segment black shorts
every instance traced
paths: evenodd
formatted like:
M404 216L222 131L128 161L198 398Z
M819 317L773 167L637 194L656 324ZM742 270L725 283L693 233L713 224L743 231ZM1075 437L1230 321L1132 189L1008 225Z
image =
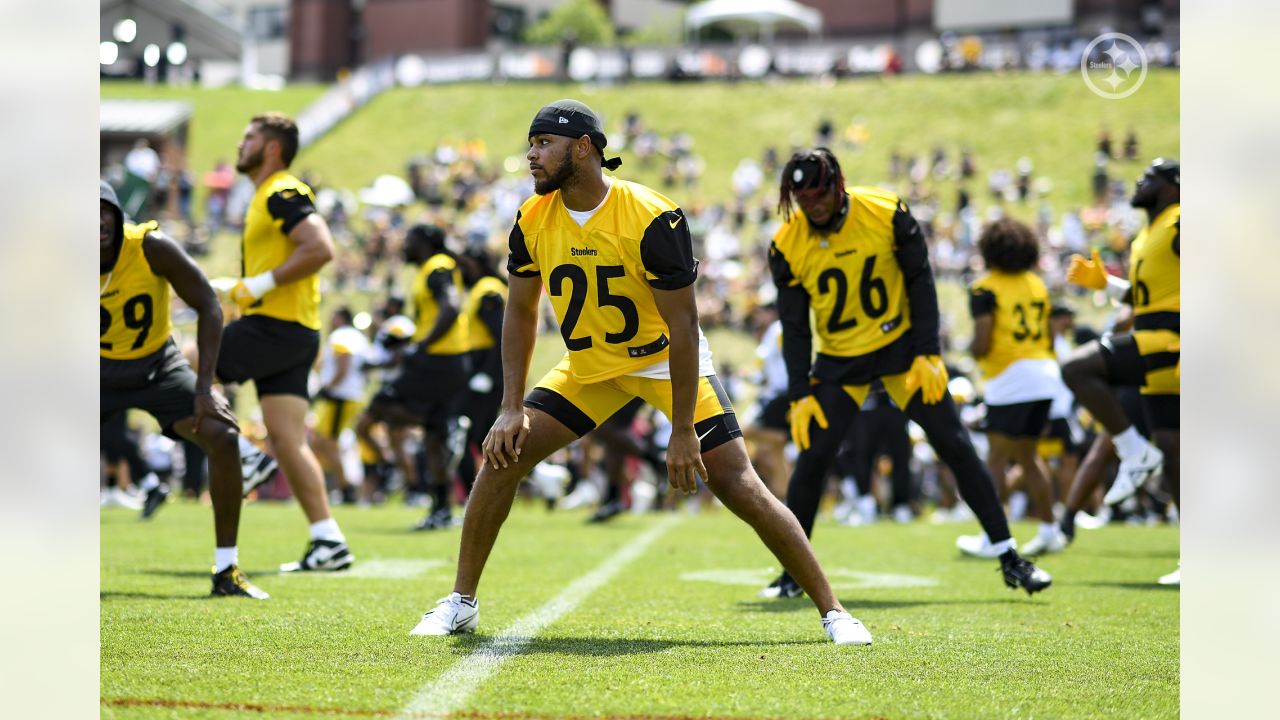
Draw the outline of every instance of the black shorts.
M373 398L370 409L374 416L378 416L379 406L394 405L411 415L428 431L445 432L450 421L459 415L462 402L468 396L469 359L467 354L435 355L418 352L405 356L399 376L383 386Z
M762 427L782 431L789 431L790 427L788 417L790 403L786 392L776 396L762 401L758 422Z
M161 349L149 356L133 360L120 360L100 359L100 418L103 423L113 415L128 409L143 409L154 417L166 435L172 438L180 437L172 430L174 422L193 416L196 379L195 373L170 338Z
M1055 418L1050 420L1046 437L1060 441L1062 445L1063 452L1069 454L1080 454L1085 438L1085 431L1079 427L1079 422L1074 418Z
M1017 439L1031 439L1041 437L1048 422L1048 416L1053 400L1040 400L1006 405L988 405L984 428L985 432L998 434Z
M308 400L307 379L320 347L320 332L297 323L259 315L250 315L233 322L224 329L216 374L224 382L242 383L253 380L259 397L269 395L296 395Z
M1149 326L1129 334L1108 337L1100 341L1109 381L1114 385L1137 386L1142 387L1140 412L1126 406L1126 411L1134 425L1145 425L1140 431L1176 431L1180 430L1180 382L1177 376L1177 366L1180 354L1167 349L1178 338L1177 313L1160 313L1155 316L1143 316L1143 324Z

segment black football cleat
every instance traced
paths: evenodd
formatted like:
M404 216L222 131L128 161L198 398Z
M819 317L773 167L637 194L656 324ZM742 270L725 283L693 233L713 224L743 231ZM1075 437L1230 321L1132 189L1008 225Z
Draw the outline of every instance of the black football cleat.
M1020 556L1015 555L1013 560L1009 561L1002 560L1001 565L1002 576L1006 586L1012 589L1023 588L1030 595L1048 588L1052 583L1052 577L1045 571L1037 567L1030 561Z
M269 594L263 591L251 583L237 565L232 564L221 572L212 575L212 596L230 596L247 597L259 600L269 599Z
M623 512L624 508L622 502L614 500L601 505L589 519L588 523L605 523Z
M425 531L449 529L455 525L450 509L445 508L431 513L414 525L412 529L416 531Z
M280 566L281 573L323 571L337 571L346 569L351 566L355 558L344 541L328 540L310 540L309 547L300 561L285 563Z
M801 597L804 593L803 589L785 572L769 585L758 593L758 597L769 599L791 599Z
M241 462L243 481L242 497L246 497L256 489L270 480L278 468L278 464L275 458L260 451L253 454L242 457Z
M151 518L159 508L163 505L169 494L170 490L166 483L161 483L146 492L140 518L144 520Z

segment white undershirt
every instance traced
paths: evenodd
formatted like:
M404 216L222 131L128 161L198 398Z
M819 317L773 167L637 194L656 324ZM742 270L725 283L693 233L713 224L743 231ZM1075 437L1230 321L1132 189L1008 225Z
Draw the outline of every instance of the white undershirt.
M565 206L565 209L571 218L582 228L591 218L607 201L610 195L613 183L611 178L605 177L606 189L605 195L597 206L591 210L583 211L575 211ZM563 204L563 196L561 198Z

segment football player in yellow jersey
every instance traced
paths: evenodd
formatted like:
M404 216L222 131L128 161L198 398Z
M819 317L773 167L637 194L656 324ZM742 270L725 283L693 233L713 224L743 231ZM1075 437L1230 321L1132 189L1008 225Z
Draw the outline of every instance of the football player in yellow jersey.
M468 495L473 487L477 469L471 447L479 448L497 416L503 392L501 349L501 331L508 290L506 281L499 276L493 258L481 248L469 249L459 258L467 291L463 312L469 319L470 376L467 392L462 403L462 413L470 420L465 445L459 457L458 471Z
M461 313L463 288L461 271L455 258L447 249L445 232L435 225L416 225L407 232L404 249L405 262L419 267L411 289L410 301L416 309L412 352L404 356L401 372L392 382L385 384L373 398L357 425L357 432L367 443L374 443L371 426L381 421L393 428L420 426L424 429L424 448L429 489L434 500L432 511L416 528L424 530L452 527L451 500L452 474L448 466L450 445L461 446L465 433L458 425L458 413L469 375L469 319ZM418 477L418 468L414 457L396 446L393 451L408 484Z
M537 195L523 203L510 236L509 295L502 331L504 389L500 414L484 442L484 460L468 504L453 592L429 611L411 633L415 635L445 635L474 630L478 624L477 588L486 561L509 511L519 483L543 458L587 433L637 396L664 411L673 425L667 456L669 483L686 494L695 492L698 475L732 512L747 521L784 566L792 571L817 605L827 635L837 644L871 644L871 635L841 607L796 519L774 498L751 467L731 405L714 374L709 349L702 352L693 285L698 268L683 211L665 197L641 185L604 177L601 168L616 169L621 160L603 158L607 140L597 115L579 101L561 100L539 109L529 129L527 155ZM546 285L569 353L521 401L538 326L539 298Z
M782 170L779 208L785 219L768 252L783 326L783 351L788 373L791 433L800 452L787 490L787 502L807 534L811 534L828 471L860 405L865 401L872 381L879 378L896 404L923 429L937 454L954 472L961 495L977 516L989 541L981 554L999 558L1005 584L1033 593L1050 586L1051 577L1017 554L992 478L974 449L947 389L947 373L940 356L939 312L926 241L920 227L896 194L869 187L847 188L837 159L827 148L815 148L795 153ZM760 594L764 597L793 597L800 592L791 574L785 572ZM819 337L816 360L812 353L811 315Z
M101 184L100 219L100 413L103 421L130 408L142 409L154 416L166 435L183 437L197 444L208 456L216 542L211 594L267 599L268 595L250 583L238 567L237 539L242 483L236 419L224 398L212 388L222 334L222 314L217 295L200 269L173 240L158 231L156 223L127 224L114 191L104 180ZM197 314L198 371L194 373L170 337L170 286Z
M270 442L292 492L310 524L310 542L301 560L280 565L284 572L346 569L354 561L342 532L331 513L320 465L308 443L305 421L309 406L308 375L320 348L319 286L317 272L334 257L333 243L325 220L315 211L313 191L287 171L298 150L298 128L292 120L277 112L252 117L239 144L236 168L252 180L256 189L245 216L242 240L242 277L231 284L230 296L241 308L244 316L227 326L216 373L224 382L254 382Z
M1180 381L1178 370L1180 353L1180 166L1176 160L1157 158L1138 181L1130 204L1145 211L1149 222L1131 245L1128 281L1107 274L1096 249L1091 260L1073 255L1067 280L1087 288L1105 291L1114 298L1126 297L1134 309L1134 332L1111 336L1081 347L1063 367L1063 377L1077 398L1110 433L1121 463L1114 483L1103 501L1113 505L1132 495L1150 477L1162 471L1176 505L1180 498ZM1140 385L1144 409L1155 445L1143 438L1126 416L1110 386L1115 385ZM1175 573L1161 580L1176 585L1180 579Z
M1062 552L1068 541L1053 519L1053 494L1048 471L1038 452L1038 444L1047 427L1052 403L1065 389L1053 350L1049 323L1052 306L1046 284L1033 272L1039 259L1039 240L1029 227L1008 216L990 224L981 234L977 245L988 272L973 282L970 289L970 308L974 323L974 336L971 349L985 378L984 399L987 410L985 428L989 441L988 468L998 484L1008 487L1006 477L1010 462L1019 465L1040 526L1037 536L1022 549L1028 555Z

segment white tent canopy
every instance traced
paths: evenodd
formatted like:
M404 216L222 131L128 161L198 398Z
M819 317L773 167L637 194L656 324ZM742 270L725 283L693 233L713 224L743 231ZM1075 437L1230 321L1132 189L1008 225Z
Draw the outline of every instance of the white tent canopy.
M710 0L691 7L687 12L685 20L686 28L691 34L712 24L722 27L740 37L758 29L765 38L772 38L775 28L800 28L812 35L820 33L823 26L822 13L792 0Z

